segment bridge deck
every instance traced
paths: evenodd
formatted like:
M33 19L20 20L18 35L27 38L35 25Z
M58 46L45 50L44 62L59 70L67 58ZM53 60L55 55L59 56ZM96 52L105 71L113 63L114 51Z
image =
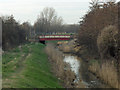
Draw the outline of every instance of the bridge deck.
M70 40L71 36L69 35L42 35L40 36L39 37L40 41L53 40Z

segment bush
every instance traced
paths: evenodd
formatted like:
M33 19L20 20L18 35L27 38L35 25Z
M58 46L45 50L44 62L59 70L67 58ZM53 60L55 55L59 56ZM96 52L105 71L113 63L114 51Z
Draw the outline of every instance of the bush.
M119 40L115 37L118 35L118 29L114 26L110 25L110 26L104 28L99 35L97 39L97 44L100 55L102 59L111 57L115 57L115 51L118 46L117 41Z
M97 38L100 31L101 33L101 30L105 27L109 25L117 25L118 23L118 5L115 3L111 5L109 4L108 3L107 7L100 8L90 9L87 14L85 14L83 18L81 19L83 19L80 23L80 28L78 34L78 40L80 45L85 45L83 46L87 47L88 50L91 55L98 55L97 42Z

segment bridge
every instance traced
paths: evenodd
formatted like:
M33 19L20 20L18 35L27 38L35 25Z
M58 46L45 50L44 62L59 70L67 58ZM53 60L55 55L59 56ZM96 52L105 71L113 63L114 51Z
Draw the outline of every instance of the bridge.
M40 37L39 35L39 40L41 43L45 43L45 41L58 40L70 40L71 39L71 35L41 35Z

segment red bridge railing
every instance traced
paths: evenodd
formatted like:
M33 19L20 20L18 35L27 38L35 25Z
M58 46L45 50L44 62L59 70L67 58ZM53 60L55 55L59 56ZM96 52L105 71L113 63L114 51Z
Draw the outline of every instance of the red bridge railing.
M39 35L39 40L42 41L55 40L70 40L71 39L71 35L41 35L40 37Z

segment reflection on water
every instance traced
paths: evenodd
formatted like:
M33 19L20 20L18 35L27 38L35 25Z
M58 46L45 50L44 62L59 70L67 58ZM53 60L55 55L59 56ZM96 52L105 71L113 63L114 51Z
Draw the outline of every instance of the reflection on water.
M74 82L78 82L80 77L79 74L80 63L79 59L78 61L76 57L72 56L65 56L64 61L65 62L69 64L71 68L71 70L75 73L76 77L76 78Z

